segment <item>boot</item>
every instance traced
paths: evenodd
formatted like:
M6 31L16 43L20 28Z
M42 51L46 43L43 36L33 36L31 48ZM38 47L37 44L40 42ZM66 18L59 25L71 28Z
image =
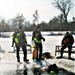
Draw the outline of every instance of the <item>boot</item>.
M69 57L67 58L71 59L71 54L69 52Z
M28 59L24 59L24 62L29 61Z
M18 60L17 58L17 62L20 62L19 58Z

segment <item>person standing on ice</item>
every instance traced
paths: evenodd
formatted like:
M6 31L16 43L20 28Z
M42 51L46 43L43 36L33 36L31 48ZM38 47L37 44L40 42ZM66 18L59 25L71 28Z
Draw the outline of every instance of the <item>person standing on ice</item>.
M61 45L62 43L61 52L61 57L60 55L61 59L63 56L63 52L66 47L68 47L68 54L69 58L68 56L69 60L71 58L71 54L72 46L74 42L74 39L72 35L68 32L67 31L64 37L63 37L62 41Z
M15 33L13 34L16 34L12 36L14 36L14 40L13 40L15 43L17 51L16 50L17 58L17 62L20 62L20 56L19 55L20 47L22 47L23 52L24 56L23 60L24 62L29 61L27 58L27 52L26 48L27 42L26 36L23 30L22 31L22 27L19 27L18 31Z
M32 41L34 41L35 45L35 46L37 49L37 55L36 60L39 59L39 60L42 59L42 50L43 52L42 47L42 38L44 42L45 40L45 39L42 35L40 29L40 28L41 27L37 26L35 31L33 31L32 36ZM38 54L38 52L39 52L39 53ZM34 59L33 58L33 60L34 60Z

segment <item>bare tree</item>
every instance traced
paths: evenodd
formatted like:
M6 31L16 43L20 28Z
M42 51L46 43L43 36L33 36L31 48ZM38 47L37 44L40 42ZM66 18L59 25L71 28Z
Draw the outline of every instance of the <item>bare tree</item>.
M23 15L24 14L17 14L17 16L14 21L15 21L18 27L21 26L22 26L23 23L25 19Z
M54 0L53 4L54 4L56 8L60 10L62 13L64 18L64 22L67 23L68 23L68 22L67 18L69 13L73 6L73 2L72 4L71 0Z
M35 13L31 16L33 16L33 24L38 24L39 22L38 21L39 15L38 14L38 10L35 10Z
M18 15L14 18L13 19L13 25L16 27L20 27L24 24L22 23L25 22L25 19L23 15L24 14L16 14Z

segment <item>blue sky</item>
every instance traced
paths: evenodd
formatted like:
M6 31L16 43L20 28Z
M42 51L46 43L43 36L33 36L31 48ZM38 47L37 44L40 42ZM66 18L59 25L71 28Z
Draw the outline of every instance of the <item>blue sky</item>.
M52 3L53 0L0 0L0 17L3 17L7 20L11 18L17 17L16 16L18 13L23 14L25 18L31 22L32 22L33 18L32 15L33 15L35 10L37 9L38 10L39 18L39 22L43 21L47 22L51 21L49 20L51 19L55 16L56 16L61 13L58 9L53 6ZM74 8L71 9L70 14L69 12L68 20L72 20L72 17L75 17L75 13L74 15L75 11L74 9L75 9L75 5ZM75 2L74 3L75 0L73 0L72 1L74 4Z

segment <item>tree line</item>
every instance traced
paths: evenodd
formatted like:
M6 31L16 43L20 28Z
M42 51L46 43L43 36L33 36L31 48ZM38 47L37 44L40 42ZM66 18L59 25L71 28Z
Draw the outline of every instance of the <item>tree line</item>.
M46 23L47 22L43 21L40 23L39 22L39 17L38 10L35 10L34 14L32 15L33 17L33 22L31 25L30 21L26 20L24 16L22 15L24 14L17 14L15 18L14 16L14 18L7 21L5 21L4 17L2 20L0 17L0 32L4 32L8 31L6 32L10 31L14 31L20 26L22 26L24 31L33 31L35 29L36 25L39 25L42 31L74 31L75 29L75 17L73 17L73 21L71 22L70 23L67 19L69 13L73 6L73 3L71 3L71 0L53 0L53 3L52 3L57 9L61 11L61 14L57 16L56 16L50 20L50 21Z

